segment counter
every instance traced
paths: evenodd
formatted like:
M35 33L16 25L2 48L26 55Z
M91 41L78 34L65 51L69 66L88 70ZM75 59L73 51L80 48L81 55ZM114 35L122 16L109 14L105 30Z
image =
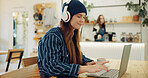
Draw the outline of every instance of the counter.
M93 58L100 58L115 59L121 59L124 45L131 44L132 44L132 46L130 56L130 60L144 60L145 56L144 58L145 47L145 43L129 43L113 42L80 42L81 49L83 53L84 54L88 57Z

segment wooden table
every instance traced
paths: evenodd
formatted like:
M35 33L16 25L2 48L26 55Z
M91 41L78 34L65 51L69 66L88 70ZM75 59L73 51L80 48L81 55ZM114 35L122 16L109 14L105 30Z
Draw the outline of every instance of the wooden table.
M128 68L126 72L121 78L148 78L148 61L137 61L131 60L130 62L129 60ZM0 75L0 78L40 78L40 77L37 64L36 64L26 67L10 72ZM118 60L108 60L110 61L109 66L110 64L110 68L116 68L116 69L120 67L120 61ZM82 73L84 74L81 74L77 77L79 78L94 78L92 77L87 77L86 74L87 73ZM55 78L57 77L53 77L51 78Z
M8 54L8 51L0 51L0 55L4 54Z
M130 60L128 64L128 67L126 73L120 78L148 78L148 61L144 61ZM115 69L119 69L120 65L120 61L119 60L115 60L111 59L113 60L108 60L111 62L107 65L111 66L108 68ZM87 77L85 72L84 74L80 74L79 78L80 77Z

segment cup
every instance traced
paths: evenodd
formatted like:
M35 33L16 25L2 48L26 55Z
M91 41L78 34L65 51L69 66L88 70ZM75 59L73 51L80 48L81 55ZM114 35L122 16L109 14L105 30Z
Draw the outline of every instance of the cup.
M106 61L106 59L104 58L99 58L98 57L97 62Z

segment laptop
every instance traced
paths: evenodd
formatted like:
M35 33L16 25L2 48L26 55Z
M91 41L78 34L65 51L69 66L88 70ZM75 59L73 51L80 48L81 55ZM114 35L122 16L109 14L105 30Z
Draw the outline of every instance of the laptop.
M125 45L123 51L120 65L120 69L119 70L117 69L109 69L109 72L104 71L106 70L102 70L99 72L93 73L89 73L85 74L88 76L95 77L101 77L105 78L103 77L108 78L119 78L126 72L129 58L130 54L131 47L131 43L130 45Z

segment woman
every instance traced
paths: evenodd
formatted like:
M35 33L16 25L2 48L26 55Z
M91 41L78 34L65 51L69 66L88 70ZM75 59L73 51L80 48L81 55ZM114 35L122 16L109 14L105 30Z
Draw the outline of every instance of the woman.
M64 21L66 20L62 18L60 22L60 25L61 26L50 29L42 38L39 43L38 50L38 63L40 74L42 78L47 77L56 76L64 78L67 77L77 77L79 73L80 74L85 72L92 73L99 71L104 70L108 71L107 67L104 66L105 63L108 63L108 61L102 62L95 62L92 60L86 57L82 54L80 50L80 46L79 41L80 41L79 32L80 27L83 25L86 14L87 14L85 6L79 1L77 0L73 0L67 5L66 3L63 5L62 12L65 10L64 7L68 6L67 10L70 13L71 17L69 21Z
M106 29L105 20L103 15L99 15L96 23L95 26L98 25L100 25L96 27L99 27L98 30L95 28L93 28L93 31L97 31L96 35L94 37L95 41L104 41L103 37L106 31Z

